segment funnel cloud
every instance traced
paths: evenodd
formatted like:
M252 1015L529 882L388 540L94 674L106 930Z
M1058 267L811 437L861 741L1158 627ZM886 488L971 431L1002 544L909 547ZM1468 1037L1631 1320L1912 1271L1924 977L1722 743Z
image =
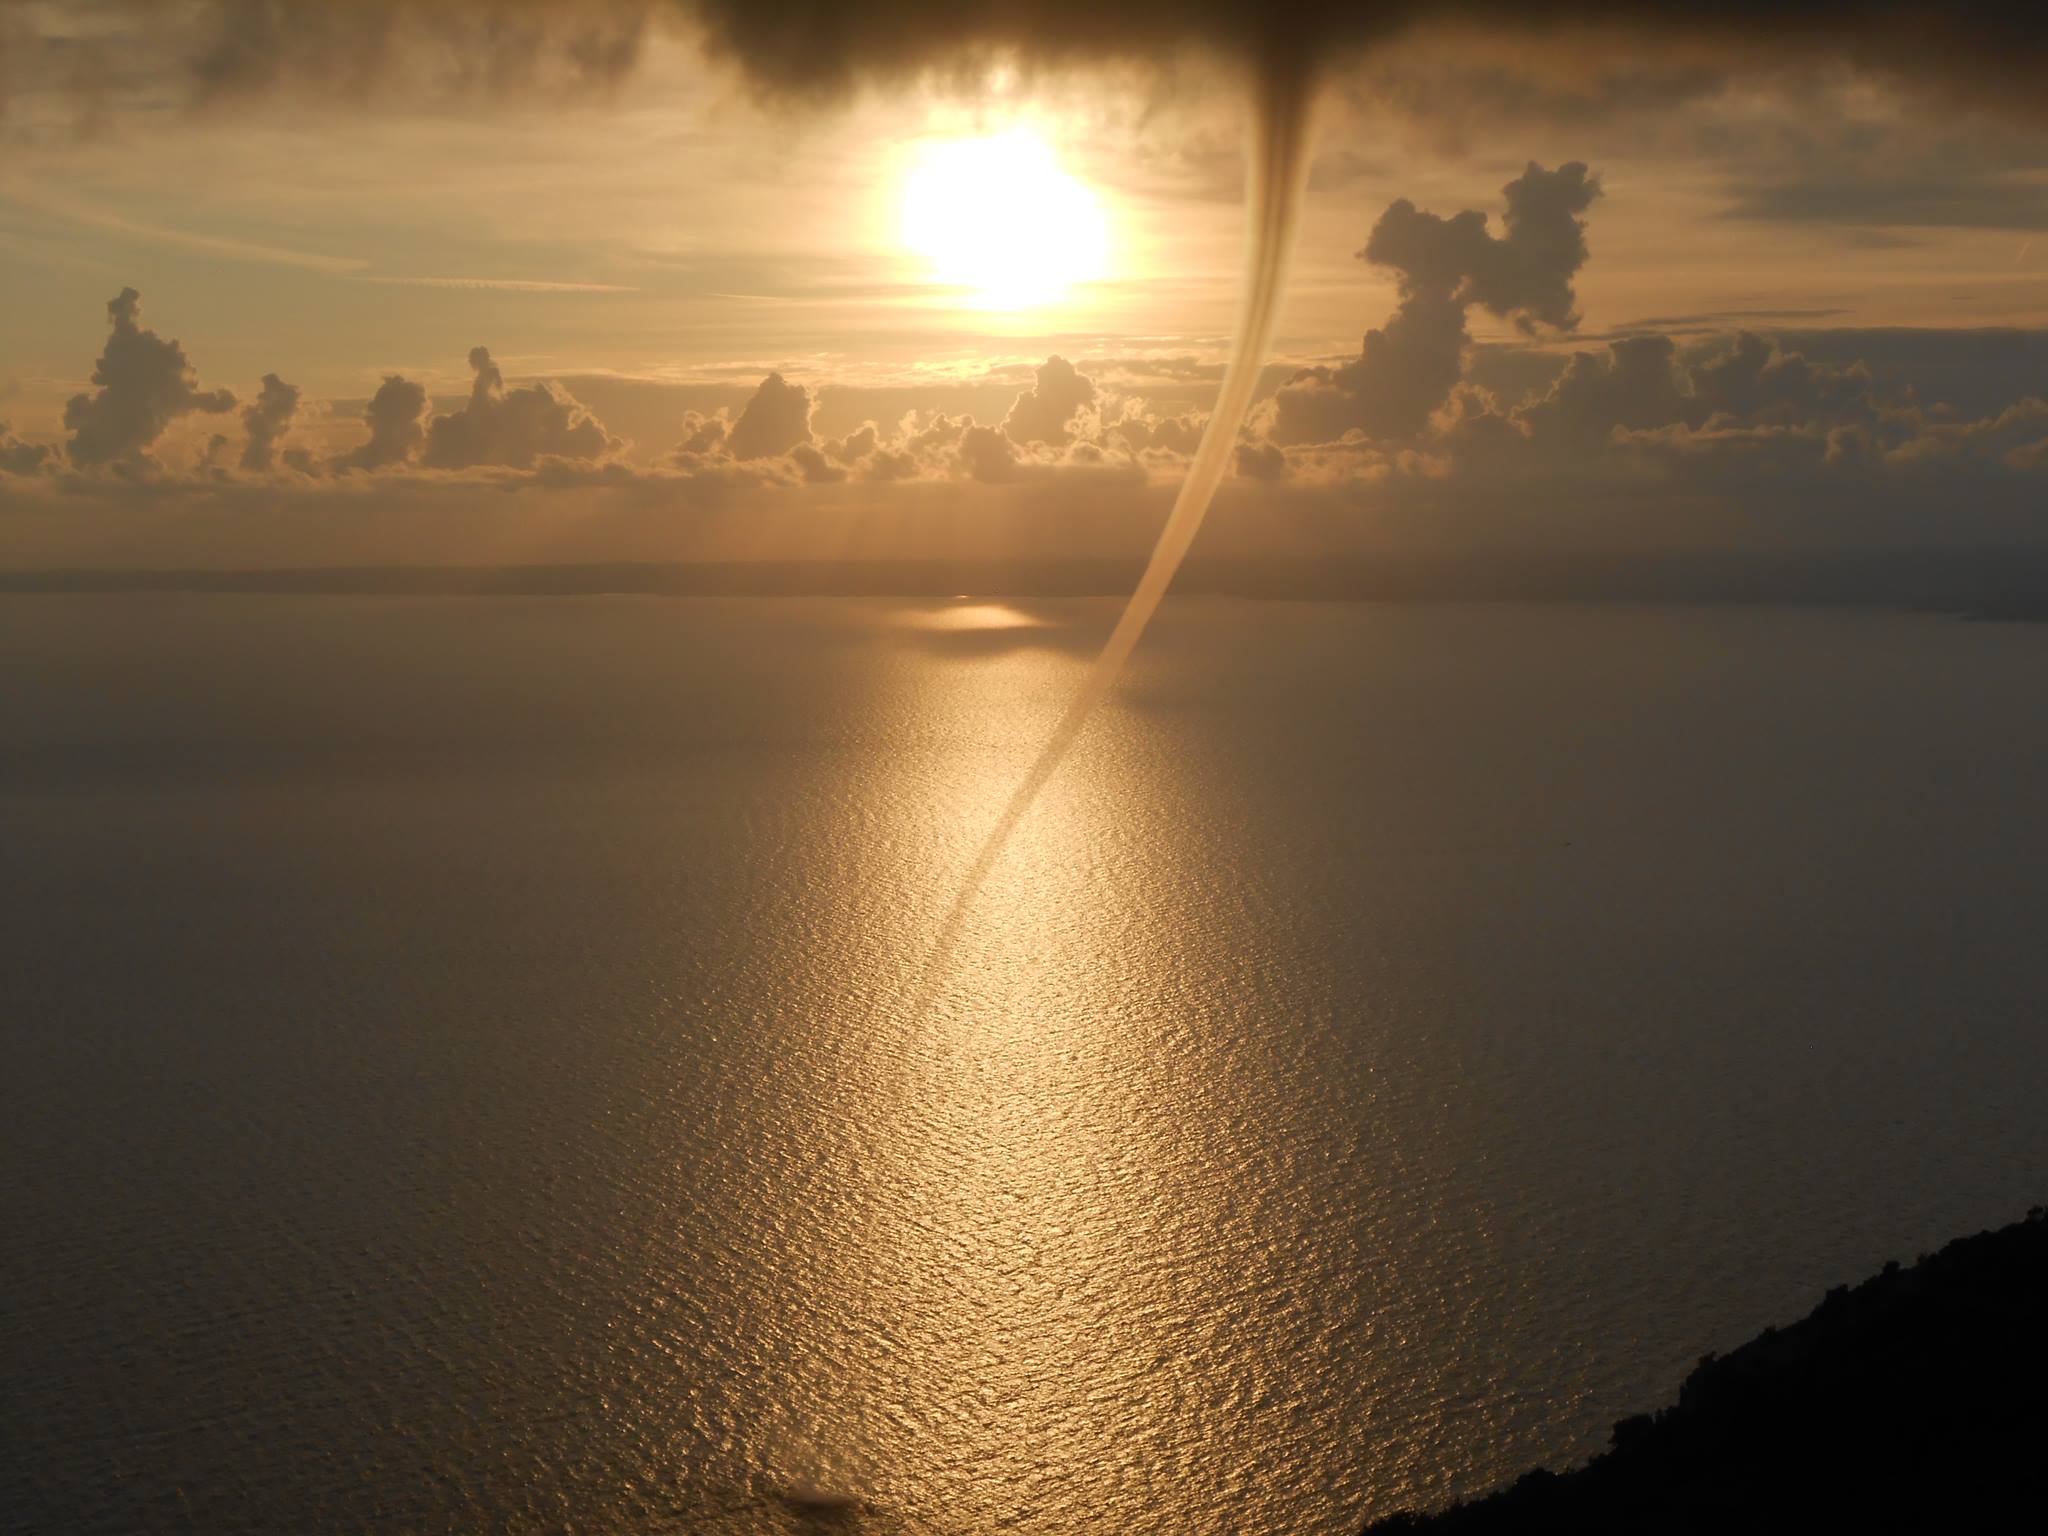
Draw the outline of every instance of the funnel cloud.
M1306 74L1276 70L1262 77L1254 103L1247 206L1247 269L1235 338L1217 401L1166 522L1133 595L1079 689L983 843L943 924L915 1011L922 1015L947 967L969 908L1012 834L1064 760L1095 708L1109 692L1156 612L1195 539L1223 475L1230 468L1277 317L1306 180L1311 145L1313 86Z

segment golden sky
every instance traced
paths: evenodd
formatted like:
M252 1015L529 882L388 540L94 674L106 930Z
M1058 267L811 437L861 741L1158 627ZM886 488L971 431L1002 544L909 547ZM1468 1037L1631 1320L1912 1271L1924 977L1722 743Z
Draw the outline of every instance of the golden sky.
M1173 476L1164 439L1150 459L1110 431L1112 412L1155 423L1204 407L1234 314L1242 246L1244 90L1227 56L1020 66L995 53L955 70L894 76L824 102L766 99L665 13L635 35L630 67L564 83L543 59L504 83L403 33L373 79L286 76L251 97L188 90L165 6L0 0L0 421L44 478L88 473L64 420L108 339L109 301L137 289L141 329L182 346L196 391L232 393L233 410L181 406L137 452L123 480L233 475L248 409L272 373L299 393L282 429L305 465L331 465L363 439L365 403L392 374L423 387L432 411L456 410L480 376L471 349L484 348L505 390L548 383L601 425L587 459L653 467L688 445L687 413L734 422L769 373L801 386L819 446L875 421L879 440L909 444L906 411L999 425L1053 354L1080 369L1099 449L1148 485ZM1574 323L1464 299L1463 385L1490 390L1501 420L1549 389L1566 356L1637 332L1667 335L1685 356L1752 332L1839 369L1861 360L1843 333L1866 332L1896 355L1898 328L1929 335L1929 367L1949 379L1962 333L2048 326L2048 120L1928 94L1819 50L1798 74L1602 60L1529 86L1498 79L1499 51L1481 37L1463 49L1342 59L1325 70L1316 157L1267 395L1299 368L1341 372L1403 303L1402 271L1359 255L1397 201L1446 219L1470 209L1504 232L1506 189L1530 168L1584 163L1598 193L1582 210L1586 258L1567 273ZM1441 445L1391 439L1339 411L1319 418L1352 431L1352 479L1408 473ZM1965 415L2048 393L2037 348L1974 379ZM1273 484L1343 478L1305 426L1273 442ZM1051 422L1041 457L1077 469L1070 419ZM797 463L781 479L830 486ZM1012 459L1033 448L1011 419ZM512 464L477 447L463 463Z

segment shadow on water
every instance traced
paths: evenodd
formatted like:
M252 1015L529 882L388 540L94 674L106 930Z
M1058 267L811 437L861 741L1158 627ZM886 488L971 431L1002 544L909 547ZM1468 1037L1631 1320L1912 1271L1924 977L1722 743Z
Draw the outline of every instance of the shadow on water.
M900 1511L890 1510L862 1495L800 1482L762 1492L737 1506L699 1515L691 1528L720 1533L741 1531L777 1536L937 1536L943 1528Z

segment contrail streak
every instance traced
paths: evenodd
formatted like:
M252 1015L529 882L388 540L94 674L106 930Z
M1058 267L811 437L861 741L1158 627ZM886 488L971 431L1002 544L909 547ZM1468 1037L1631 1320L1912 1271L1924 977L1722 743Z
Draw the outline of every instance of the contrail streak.
M1310 158L1313 82L1308 68L1292 61L1267 66L1258 76L1247 190L1247 269L1235 339L1217 400L1167 521L1134 593L1081 686L983 842L940 928L911 1014L922 1019L944 979L971 906L1013 834L1120 673L1157 610L1195 538L1232 455L1269 347L1281 300Z

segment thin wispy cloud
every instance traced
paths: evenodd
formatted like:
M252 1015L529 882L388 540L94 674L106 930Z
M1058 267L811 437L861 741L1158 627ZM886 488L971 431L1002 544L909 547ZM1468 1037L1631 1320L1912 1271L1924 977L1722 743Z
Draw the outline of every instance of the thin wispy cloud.
M631 294L642 291L636 286L590 282L488 277L377 275L350 273L350 280L363 283L391 286L540 294Z
M62 196L28 183L15 182L0 190L0 199L65 223L154 245L192 251L230 260L288 267L337 276L352 274L369 264L362 258L325 252L305 251L226 236L203 234L166 225L138 220Z

